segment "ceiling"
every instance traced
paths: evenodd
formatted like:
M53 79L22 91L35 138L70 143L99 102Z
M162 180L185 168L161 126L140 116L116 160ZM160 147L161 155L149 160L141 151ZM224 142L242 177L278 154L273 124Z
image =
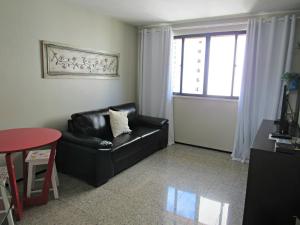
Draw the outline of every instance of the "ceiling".
M300 0L65 0L97 11L102 14L116 18L134 25L142 25L167 22L171 22L183 20L199 19L203 18L225 16L239 14L269 12L300 9Z

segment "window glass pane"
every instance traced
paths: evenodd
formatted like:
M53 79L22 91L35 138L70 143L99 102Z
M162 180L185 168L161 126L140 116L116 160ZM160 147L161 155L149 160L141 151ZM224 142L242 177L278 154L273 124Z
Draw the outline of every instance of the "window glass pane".
M178 198L176 208L176 214L183 217L190 219L194 221L195 220L196 212L196 206L197 196L195 193L178 190L178 196L180 196L180 198Z
M233 91L233 96L239 96L241 87L241 82L243 70L244 62L245 47L246 41L246 35L244 34L240 35L238 35L237 42L236 58L235 69L235 73Z
M204 67L206 42L206 37L198 37L196 38L185 38L184 45L184 56L183 71L182 92L192 94L203 94Z
M222 211L221 210L222 206L221 202L212 200L201 196L200 198L199 205L199 215L198 220L200 224L221 224L220 221L220 216L222 215Z
M180 84L181 66L181 55L182 43L182 39L174 39L173 44L173 50L172 48L173 54L173 61L172 74L173 92L175 92L179 93L180 91Z
M234 52L235 44L235 35L221 35L219 36L212 36L210 43L209 59L208 76L208 81L207 94L210 95L227 96L231 96L231 92L233 69Z

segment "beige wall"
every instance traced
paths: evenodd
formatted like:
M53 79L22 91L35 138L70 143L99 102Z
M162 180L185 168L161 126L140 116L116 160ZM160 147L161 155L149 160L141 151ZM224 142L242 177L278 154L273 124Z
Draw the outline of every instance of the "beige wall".
M136 100L136 75L137 29L113 19L99 15L69 4L65 4L60 1L28 0L24 1L14 0L1 0L0 11L0 99L1 106L0 115L0 129L15 127L42 126L64 128L68 117L72 113L85 110L98 108ZM120 71L121 79L115 80L71 79L41 79L40 51L39 40L45 40L64 43L84 48L117 52L120 52Z
M228 151L232 151L236 123L237 111L237 100L230 100L194 97L174 97L174 115L175 137L175 141L190 144L212 148Z
M0 129L19 127L44 127L65 128L67 119L74 112L83 111L136 100L137 34L136 28L108 17L102 16L73 5L64 3L58 0L28 0L24 1L16 0L0 0L0 7ZM111 51L120 53L120 80L70 79L41 79L40 49L39 40L45 40L64 43L88 49Z

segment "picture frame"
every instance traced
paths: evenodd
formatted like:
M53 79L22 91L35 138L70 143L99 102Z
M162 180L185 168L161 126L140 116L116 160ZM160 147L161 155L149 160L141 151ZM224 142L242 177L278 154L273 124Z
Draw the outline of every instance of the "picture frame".
M103 79L117 79L120 77L119 72L119 62L120 54L102 51L98 51L87 49L80 48L60 43L45 41L41 41L42 51L42 56L43 78L60 78Z

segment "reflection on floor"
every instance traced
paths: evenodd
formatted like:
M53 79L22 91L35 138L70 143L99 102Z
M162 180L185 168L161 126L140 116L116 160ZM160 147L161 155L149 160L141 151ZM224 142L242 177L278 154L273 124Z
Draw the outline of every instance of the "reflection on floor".
M61 186L59 187L60 195L60 200L51 200L47 205L25 209L24 219L16 224L75 224L134 225L190 225L194 224L201 225L241 225L245 193L248 165L230 160L230 155L212 151L180 145L174 145L158 152L118 175L105 184L98 188L94 188L81 181L59 173Z
M227 224L227 220L229 204L217 201L212 200L201 196L198 196L194 193L178 190L173 187L168 187L167 203L166 210L171 213L175 215L183 217L187 219L187 223L190 219L190 222L196 221L202 224L212 224L225 225Z

